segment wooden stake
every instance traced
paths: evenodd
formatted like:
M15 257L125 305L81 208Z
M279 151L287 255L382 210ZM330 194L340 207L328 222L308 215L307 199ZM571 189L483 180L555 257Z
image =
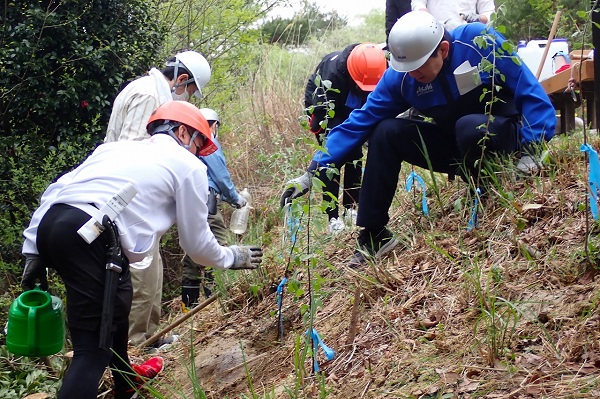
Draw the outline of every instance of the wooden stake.
M538 81L540 76L546 60L547 55L549 51L552 41L554 38L559 20L562 13L560 10L556 12L553 24L543 53L536 75L536 78Z
M143 348L153 343L162 336L188 319L193 316L201 310L209 305L213 302L218 298L218 294L214 294L203 302L199 304L188 312L183 314L169 325L156 333L145 341L136 346L139 348Z

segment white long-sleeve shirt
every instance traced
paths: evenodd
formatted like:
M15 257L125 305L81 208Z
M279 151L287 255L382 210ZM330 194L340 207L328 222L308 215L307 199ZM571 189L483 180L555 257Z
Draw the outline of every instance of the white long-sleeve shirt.
M142 140L149 137L146 131L146 126L151 115L158 107L168 101L172 100L171 90L169 84L163 74L155 68L152 68L146 76L137 79L128 84L118 95L114 102L108 126L105 142L110 142L126 140Z
M450 20L460 18L458 10L458 0L411 0L411 7L412 11L425 9L434 16L435 19L443 24Z
M157 239L177 222L180 247L198 264L207 264L220 268L228 268L234 263L234 255L231 249L220 246L209 228L207 220L208 211L207 206L208 186L206 166L167 135L159 134L142 141L125 141L101 144L77 169L64 175L46 189L42 197L40 206L35 212L29 226L24 232L25 240L22 252L26 254L37 254L36 238L38 225L48 209L55 203L91 203L100 208L129 181L138 193L118 216L115 221L119 229L120 240L123 251L131 262L141 261Z

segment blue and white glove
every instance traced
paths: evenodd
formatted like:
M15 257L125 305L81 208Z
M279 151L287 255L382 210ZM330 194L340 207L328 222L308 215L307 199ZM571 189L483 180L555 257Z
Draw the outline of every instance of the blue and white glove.
M306 171L303 175L298 177L287 182L285 187L286 187L281 196L280 205L282 208L289 202L293 199L303 195L312 187L312 178L314 177L314 173Z
M238 200L235 202L231 204L234 208L239 209L243 207L247 204L247 201L245 197L238 193Z

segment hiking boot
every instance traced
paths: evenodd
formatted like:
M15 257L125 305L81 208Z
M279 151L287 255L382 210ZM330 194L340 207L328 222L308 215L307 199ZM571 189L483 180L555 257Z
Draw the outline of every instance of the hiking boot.
M357 268L366 264L367 260L372 259L380 259L385 254L391 251L399 242L389 230L384 228L376 234L374 234L369 230L363 229L359 232L358 243L359 248L354 253L348 265L351 268Z
M334 235L339 233L344 230L345 226L344 222L342 219L338 218L332 218L329 223L328 230L329 234L330 234Z

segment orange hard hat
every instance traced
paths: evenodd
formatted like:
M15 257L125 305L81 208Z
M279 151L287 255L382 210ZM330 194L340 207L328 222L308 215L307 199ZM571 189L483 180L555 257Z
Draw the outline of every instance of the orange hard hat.
M154 134L154 129L168 121L181 123L197 131L205 137L204 144L200 150L199 155L202 156L210 155L217 150L217 145L213 142L209 125L202 113L197 107L190 103L185 101L177 101L173 100L165 103L157 108L151 116L147 125L147 130L149 134Z
M350 75L361 90L369 92L372 92L388 66L384 51L377 44L371 43L363 43L356 46L351 52L348 58L347 67Z

